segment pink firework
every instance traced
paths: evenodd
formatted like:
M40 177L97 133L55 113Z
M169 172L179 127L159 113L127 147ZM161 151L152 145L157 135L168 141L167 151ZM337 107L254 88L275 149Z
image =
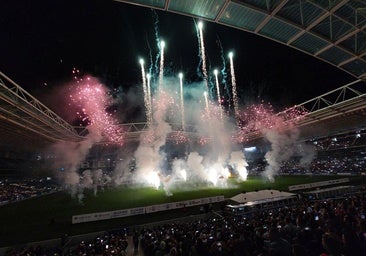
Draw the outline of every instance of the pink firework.
M246 141L248 137L253 137L257 135L259 136L264 130L272 129L281 130L287 129L293 126L294 123L302 119L306 113L303 109L295 107L290 108L278 114L274 112L273 107L269 104L262 103L257 105L251 105L241 111L238 120L239 126L239 130L237 135L235 135L239 141Z
M296 106L296 105L283 111L277 114L280 116L286 121L295 122L304 119L305 115L309 113L306 109L301 106Z
M112 113L107 112L107 107L111 105L111 99L108 95L108 89L96 79L91 77L78 78L78 70L74 69L73 72L76 83L71 88L71 92L69 96L72 104L76 105L79 110L76 114L84 123L86 122L91 136L103 137L108 142L122 145L124 142L124 134L122 128L118 126L117 121L113 118Z
M199 145L203 146L208 144L210 142L210 138L207 136L201 136L198 141Z
M142 144L150 145L151 144L155 141L156 141L156 137L153 129L149 129L148 131L143 134L144 135L140 137L140 140Z
M272 117L275 115L271 105L257 104L259 105L251 105L240 111L238 115L238 123L240 131L244 132L245 133L249 133L266 128L270 128L273 126Z
M176 131L178 132L174 132L169 135L169 139L173 141L176 145L186 143L189 141L189 138L185 132L181 131Z
M218 121L222 119L222 108L219 106L215 104L216 103L208 100L207 103L207 105L201 114L201 120L205 120L208 121L212 120L216 120Z
M157 111L165 117L162 118L170 122L175 122L177 117L177 112L181 111L180 110L180 103L177 99L179 96L176 92L172 93L170 93L166 91L161 91L159 95L159 98L154 98L153 101L155 112Z

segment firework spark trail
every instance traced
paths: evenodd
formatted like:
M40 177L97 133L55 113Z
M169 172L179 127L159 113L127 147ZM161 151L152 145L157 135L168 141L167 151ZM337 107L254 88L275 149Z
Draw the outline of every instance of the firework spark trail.
M227 100L230 102L231 95L230 92L229 88L227 85L227 81L226 64L226 60L224 55L224 51L219 37L217 36L218 37L217 42L220 49L220 54L222 63L222 67L220 71L222 78L221 82L226 92L226 96L230 99Z
M183 83L183 74L181 73L179 73L180 85L180 100L181 116L181 121L182 129L184 132L185 128L185 119L184 104L184 100Z
M202 62L201 54L200 43L201 45L200 40L200 38L198 26L195 19L192 21L194 21L196 29L196 35L198 47L198 58L199 56L198 63L196 69L196 73L199 78L202 78L201 66Z
M147 73L152 74L153 64L153 59L152 50L148 39L146 35L146 42L149 52L149 59L150 61L149 72Z
M159 74L158 91L158 95L161 92L163 84L164 68L164 54L165 42L163 41L161 41L159 45L160 53L160 61Z
M217 69L214 70L215 80L216 85L217 97L218 105L220 109L220 115L222 121L223 118L223 112L221 102L221 97L219 83L218 77L218 73Z
M159 25L159 18L155 10L152 9L152 11L154 15L155 20L154 24L155 40L158 47L159 50L160 48L160 41L159 28L158 23ZM158 62L160 58L160 51L158 51L157 54L155 61L155 74L157 74L159 70L159 67ZM152 73L150 69L150 74L153 74L153 71Z
M146 76L147 82L147 98L148 106L147 110L148 114L147 115L148 121L148 125L150 126L152 122L152 107L151 90L151 76L149 72Z
M144 64L144 60L142 59L140 59L141 70L142 78L143 89L144 97L144 101L146 117L148 125L149 126L150 124L149 119L150 115L149 110L149 106L148 91L146 82L146 78Z
M208 97L208 93L205 91L204 93L205 105L207 116L210 120L210 113L209 104Z
M209 90L208 81L208 76L206 64L206 59L205 48L203 34L202 30L203 26L203 24L204 23L200 22L198 24L199 31L200 43L200 50L202 62L202 70L207 91Z
M239 112L239 108L237 92L236 81L234 69L233 58L233 53L231 52L229 53L230 65L231 76L232 90L233 99L234 109L235 116L237 119Z

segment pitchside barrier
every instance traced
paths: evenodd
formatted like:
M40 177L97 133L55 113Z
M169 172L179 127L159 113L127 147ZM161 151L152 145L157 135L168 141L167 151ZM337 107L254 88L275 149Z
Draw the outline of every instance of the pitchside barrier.
M346 183L350 181L349 178L340 178L342 179L330 180L326 181L318 182L303 184L289 186L289 191L301 190L315 188L332 185L344 183Z
M150 213L169 210L195 206L213 203L221 202L225 200L224 196L215 196L211 197L175 202L141 207L126 209L104 212L99 212L86 214L76 215L72 216L72 224L110 219L119 218Z

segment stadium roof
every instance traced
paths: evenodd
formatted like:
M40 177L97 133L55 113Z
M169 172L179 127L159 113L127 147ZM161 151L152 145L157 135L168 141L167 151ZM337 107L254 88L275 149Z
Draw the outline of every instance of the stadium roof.
M243 1L221 0L115 0L115 1L133 4L199 18L253 33L296 49L322 60L335 66L359 79L366 80L366 2L358 0L321 0L317 1L293 0L247 0ZM83 139L77 131L31 95L27 93L19 86L1 73L0 78L1 89L0 94L0 145L30 147L30 145L35 147L57 141L79 141ZM364 83L357 79L358 89L347 85L295 107L304 108L310 113L299 125L305 128L302 136L307 139L334 135L352 130L364 129L366 125L366 103ZM146 124L137 127L133 123L128 130L131 136L135 136ZM357 93L349 98L344 96L350 92Z
M133 4L199 18L259 35L301 51L335 66L357 78L366 79L366 1L362 0L247 0L144 0L115 0L115 1Z

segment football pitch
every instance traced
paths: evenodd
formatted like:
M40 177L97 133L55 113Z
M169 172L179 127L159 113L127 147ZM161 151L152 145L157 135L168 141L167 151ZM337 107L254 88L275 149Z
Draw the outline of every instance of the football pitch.
M222 195L227 199L239 193L265 189L273 189L287 191L290 185L302 184L335 179L344 177L326 176L278 176L273 183L264 180L260 177L249 177L244 183L232 180L227 188L217 188L198 185L174 189L171 196L167 196L164 190L147 187L118 187L99 190L96 194L92 191L84 191L82 201L66 192L59 192L6 205L0 207L0 229L1 234L0 247L9 246L22 243L59 238L65 234L72 235L130 227L167 219L172 219L199 213L199 207L195 206L185 211L180 209L108 220L76 224L72 224L71 220L73 215L125 209L187 200ZM352 183L364 182L364 178L350 177Z

